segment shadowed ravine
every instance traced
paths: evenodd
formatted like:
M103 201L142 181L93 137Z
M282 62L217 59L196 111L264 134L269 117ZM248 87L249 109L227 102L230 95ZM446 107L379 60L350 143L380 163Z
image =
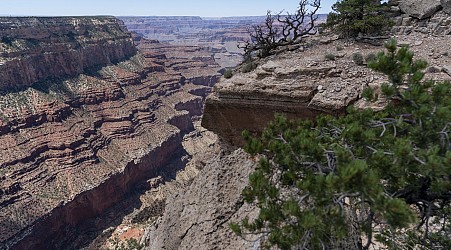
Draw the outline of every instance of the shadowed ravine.
M2 142L0 158L0 249L61 249L82 247L98 234L118 221L129 211L140 206L139 199L133 198L138 193L151 187L145 181L159 175L171 177L176 171L184 166L180 159L187 157L182 146L183 136L195 129L193 123L202 112L203 102L211 87L217 81L219 66L212 60L198 59L201 48L180 46L175 48L157 43L140 40L141 52L135 55L128 53L135 47L129 34L119 21L111 17L85 18L1 18L0 25L11 25L21 32L12 33L10 40L0 46L9 46L12 52L1 58L8 62L0 65L1 73L13 71L21 75L18 79L29 79L19 84L9 80L2 88L8 90L0 93L0 138ZM89 65L82 62L75 71L67 71L59 61L78 63L71 56L52 46L53 37L61 37L59 45L76 54L88 47L92 49L90 55L103 54L111 61L94 61ZM15 68L13 61L26 62L14 54L27 53L32 49L56 55L38 67ZM104 37L109 37L107 51L103 51L104 46L95 44L104 41ZM169 50L178 54L169 58L165 55ZM37 34L33 29L37 22L40 30ZM19 42L28 46L16 47ZM106 21L107 26L97 25ZM31 66L36 61L27 61ZM111 52L113 46L117 52Z

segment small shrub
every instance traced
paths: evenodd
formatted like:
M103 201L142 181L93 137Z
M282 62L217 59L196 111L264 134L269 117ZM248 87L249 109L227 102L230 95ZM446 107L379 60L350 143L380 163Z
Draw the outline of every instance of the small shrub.
M337 45L336 48L337 51L343 51L344 49L344 47L340 45Z
M233 75L233 71L231 69L227 69L224 73L223 75L226 79L230 79Z
M247 73L253 71L255 68L256 70L257 64L254 62L251 61L246 63L242 66L242 73Z
M335 61L336 57L336 55L331 53L329 53L325 55L325 58L326 60Z
M374 53L370 53L366 55L365 60L367 63L374 61L378 58L377 57Z
M354 63L356 63L358 65L363 65L364 63L364 59L362 53L358 52L354 53L352 58L353 58Z
M12 45L13 41L13 39L12 38L7 36L3 36L1 40L1 42L10 46Z
M142 250L145 246L140 244L137 239L131 238L132 239L128 239L124 242L120 242L118 238L116 237L113 239L109 241L112 243L113 247L114 250Z

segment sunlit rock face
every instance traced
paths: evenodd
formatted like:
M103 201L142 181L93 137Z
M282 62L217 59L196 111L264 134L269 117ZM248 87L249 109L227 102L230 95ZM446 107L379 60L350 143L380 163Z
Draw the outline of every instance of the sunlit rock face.
M0 79L0 89L27 87L36 82L44 80L50 77L73 76L81 73L86 69L94 66L106 64L129 58L135 54L136 50L131 40L131 36L120 21L113 17L41 18L16 18L0 17Z
M423 35L435 35L440 36L447 35L451 35L451 1L447 0L393 0L388 2L394 22L393 32L402 35L408 35L416 33L419 33Z
M63 248L74 243L73 239L79 237L78 226L86 220L95 218L120 201L140 183L164 171L167 163L180 153L183 135L193 130L193 122L201 114L204 99L219 76L217 72L220 67L213 61L200 56L202 50L194 47L174 48L143 39L138 43L142 52L138 52L130 34L118 20L112 17L86 17L66 18L0 18L1 49L0 64L0 194L0 249L42 249Z

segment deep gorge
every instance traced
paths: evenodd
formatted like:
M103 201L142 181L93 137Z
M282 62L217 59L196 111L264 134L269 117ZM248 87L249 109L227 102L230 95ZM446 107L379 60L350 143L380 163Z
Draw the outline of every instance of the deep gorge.
M6 52L1 54L2 93L0 97L1 158L0 173L0 249L60 249L68 246L79 247L71 241L78 237L76 229L86 221L101 215L157 174L166 171L166 165L183 155L182 138L195 129L193 123L202 113L203 102L211 87L217 81L219 66L211 59L199 58L200 47L173 47L144 40L134 45L131 36L121 22L112 17L74 18L1 18L2 36L7 38L0 45ZM167 57L164 53L178 51L179 57ZM136 45L141 46L141 52L136 49ZM94 231L104 228L90 228Z

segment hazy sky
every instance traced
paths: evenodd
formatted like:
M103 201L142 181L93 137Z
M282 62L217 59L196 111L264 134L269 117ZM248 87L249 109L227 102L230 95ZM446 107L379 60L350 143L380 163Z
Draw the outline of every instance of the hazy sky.
M221 16L240 16L265 15L267 10L271 10L277 12L283 10L293 12L299 4L299 0L73 0L69 1L65 0L0 0L0 15L14 16L18 15L23 16L57 16L80 15L112 15L119 16L132 15L136 16L157 15L181 15L210 17ZM337 0L322 0L322 8L319 13L326 13L330 12L330 6Z

